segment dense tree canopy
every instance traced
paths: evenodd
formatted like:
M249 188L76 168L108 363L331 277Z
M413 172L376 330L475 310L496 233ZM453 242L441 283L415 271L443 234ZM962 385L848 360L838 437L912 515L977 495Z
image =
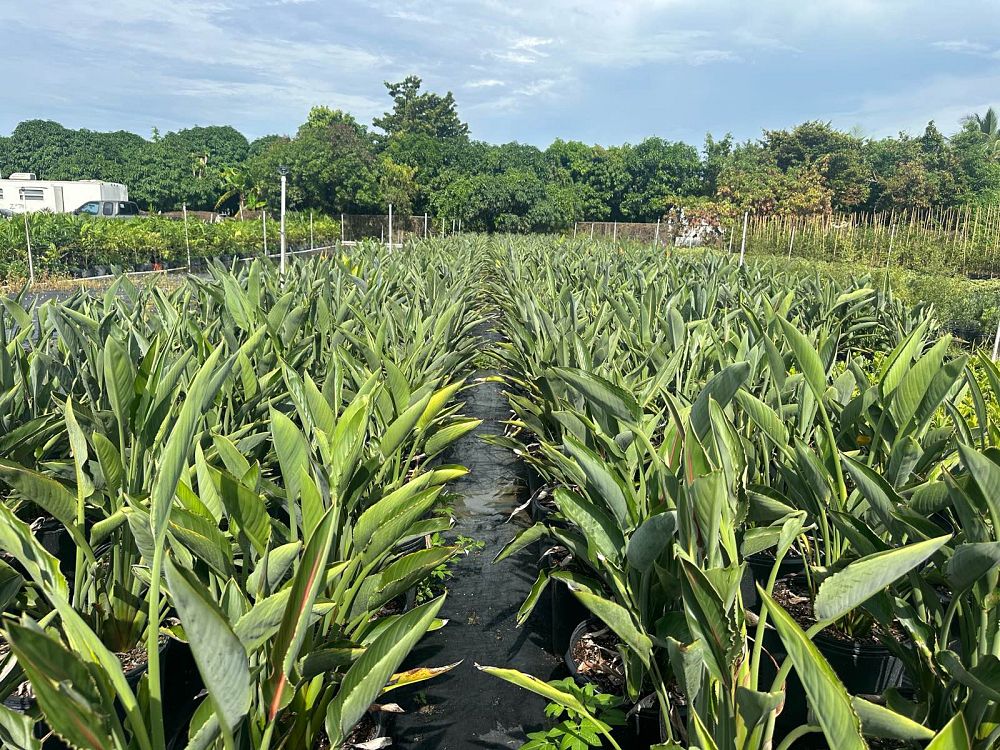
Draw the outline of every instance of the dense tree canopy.
M744 212L798 214L911 210L992 204L1000 198L1000 132L994 110L968 116L950 137L931 122L921 135L874 139L840 131L823 122L807 122L791 129L765 131L759 140L737 143L730 137L707 137L702 149L652 136L636 144L602 146L558 139L545 150L519 143L494 145L471 139L452 95L423 91L420 77L386 84L392 107L369 128L348 113L323 106L314 107L294 136L269 135L250 143L232 127L197 127L145 138L126 132L103 133L68 129L53 121L25 120L7 137L0 137L0 174L30 170L44 179L102 179L127 183L132 197L153 210L176 209L184 202L192 208L239 210L278 202L278 169L288 167L290 206L332 213L384 213L390 201L398 214L427 212L446 220L461 219L467 228L494 231L531 231L563 228L578 220L652 222L678 208L692 206L732 217Z

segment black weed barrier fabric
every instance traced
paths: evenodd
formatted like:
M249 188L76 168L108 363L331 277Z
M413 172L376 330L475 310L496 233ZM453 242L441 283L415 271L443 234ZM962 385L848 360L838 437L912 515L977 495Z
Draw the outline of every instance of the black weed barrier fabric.
M565 675L563 662L547 652L551 633L550 608L541 603L525 626L516 628L516 615L538 573L538 552L532 547L494 566L492 559L517 531L515 524L529 522L523 511L510 523L506 522L514 510L528 498L523 467L510 451L482 442L483 434L500 434L510 411L497 383L483 383L467 391L465 414L483 420L479 428L456 443L444 462L466 465L471 472L452 486L460 496L455 505L456 524L453 532L483 541L486 547L461 559L448 586L448 597L440 616L450 619L446 627L425 637L405 666L444 665L463 660L462 665L443 677L385 696L398 702L408 711L395 721L395 746L409 750L457 750L469 748L516 748L525 742L527 732L543 728L545 700L477 670L474 663L518 669L546 680ZM480 370L478 378L492 373Z

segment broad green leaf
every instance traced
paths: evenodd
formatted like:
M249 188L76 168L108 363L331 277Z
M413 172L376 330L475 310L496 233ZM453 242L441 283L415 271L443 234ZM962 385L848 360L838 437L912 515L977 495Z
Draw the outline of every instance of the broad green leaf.
M929 558L951 539L949 535L865 556L851 563L845 568L829 576L820 586L815 603L815 613L818 621L833 621L850 612Z
M171 598L178 613L200 674L220 720L229 731L233 731L251 708L251 684L250 665L245 648L233 631L226 617L208 591L193 574L178 567L167 557L165 568Z
M587 608L591 612L608 626L627 645L635 652L643 664L648 667L652 653L652 641L636 624L628 610L614 602L584 590L571 586L572 592Z
M637 570L645 572L652 568L654 562L659 559L665 550L672 548L677 524L676 511L668 511L650 517L638 527L629 539L626 552L629 563Z
M983 542L979 543L964 543L957 546L947 564L947 575L955 596L960 596L962 592L970 588L981 578L1000 564L1000 542Z
M568 432L564 437L564 445L566 450L579 464L587 480L587 490L592 499L601 501L614 514L620 528L628 528L631 524L630 520L634 501L627 500L624 488L601 458Z
M809 702L829 744L839 750L866 750L867 746L862 736L860 720L853 707L849 694L824 657L788 613L777 604L759 585L758 592L785 647L808 698Z
M108 716L99 691L82 660L61 643L35 627L28 627L10 622L5 631L6 639L19 664L30 681L37 700L51 729L73 747L83 750L106 750L112 746Z
M335 531L335 517L333 511L328 511L307 543L294 578L290 595L281 624L271 649L271 667L267 697L269 702L268 719L273 722L284 702L284 693L295 662L306 637L312 614L312 610L321 586L325 581L325 574Z
M575 526L581 530L594 554L600 554L612 561L618 561L625 552L625 541L621 531L615 522L612 516L575 492L558 487L554 493L554 498L559 509Z
M778 321L798 366L815 397L821 400L825 394L827 377L825 368L812 342L797 328L783 317L779 317Z
M948 723L934 738L925 748L925 750L972 750L971 739L962 713L957 713Z
M851 700L854 708L860 719L863 733L867 736L898 739L908 741L924 741L930 739L935 735L933 731L913 720L879 704L870 702L860 697L854 696Z
M621 422L636 423L641 419L642 410L635 398L626 391L607 380L585 370L566 367L553 367L551 373L578 391L602 411L611 415Z
M325 727L333 745L338 746L364 714L391 679L400 665L434 620L444 600L442 596L416 608L401 616L382 632L345 674L337 692L327 709Z
M206 360L193 380L181 407L179 415L170 432L160 458L151 494L150 522L153 535L158 544L162 544L167 528L167 522L178 482L187 464L197 432L197 426L206 410L231 370L234 362L232 358L220 366L219 362L224 348L219 345Z

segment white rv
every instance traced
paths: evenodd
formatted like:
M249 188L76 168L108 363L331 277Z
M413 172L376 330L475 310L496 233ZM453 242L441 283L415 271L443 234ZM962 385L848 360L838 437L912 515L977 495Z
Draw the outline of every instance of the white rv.
M27 213L45 211L56 213L69 213L92 201L128 201L128 190L125 185L96 180L62 181L37 180L33 173L13 173L4 180L0 175L0 208L16 213Z

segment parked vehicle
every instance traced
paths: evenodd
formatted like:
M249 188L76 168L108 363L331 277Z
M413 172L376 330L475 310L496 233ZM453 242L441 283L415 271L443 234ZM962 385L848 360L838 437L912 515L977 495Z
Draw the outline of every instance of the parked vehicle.
M94 200L83 204L72 213L79 215L88 215L112 218L131 218L144 215L135 202L110 200L106 201L98 201Z
M12 173L4 180L0 175L0 208L16 213L33 213L46 211L54 213L67 213L88 201L129 201L128 189L125 185L97 180L57 181L37 179L35 173Z

